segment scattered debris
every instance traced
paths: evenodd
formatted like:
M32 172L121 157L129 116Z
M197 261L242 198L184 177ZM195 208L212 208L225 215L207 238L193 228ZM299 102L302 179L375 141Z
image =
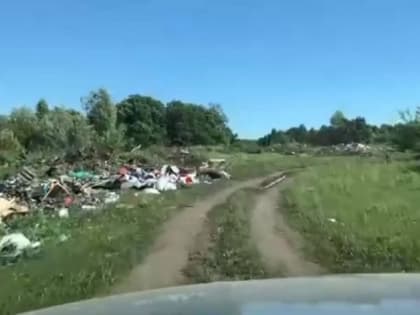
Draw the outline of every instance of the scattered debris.
M161 176L157 181L156 186L157 190L162 191L160 192L165 191L175 190L177 189L176 182L176 178L172 176L170 176L164 175L166 176Z
M131 149L133 150L129 151L132 153L140 150L142 146L141 144L139 145L138 145Z
M64 234L61 234L58 239L60 243L61 242L62 244L62 242L66 242L70 237Z
M32 242L21 233L13 233L4 236L0 241L0 257L14 258L22 254L25 250L39 248L41 244L40 242Z
M120 198L120 196L115 192L110 192L108 193L107 194L104 200L105 205L106 204L112 203L116 203Z
M69 217L69 213L68 208L62 208L58 210L58 216L61 218L67 218Z
M224 170L220 170L207 168L201 168L200 171L200 175L207 175L209 178L214 179L218 179L222 178L229 179L231 178L231 175L225 171Z
M97 208L97 207L93 205L82 205L81 209L82 208L84 210L90 211L98 209Z
M156 195L160 194L160 191L154 188L147 188L142 191L146 194L156 194Z
M27 214L33 211L42 210L55 210L61 218L67 217L68 210L62 210L77 207L87 211L97 209L107 204L116 203L120 197L120 191L129 189L146 190L145 193L150 194L178 189L181 186L190 186L202 182L211 183L211 180L222 178L231 178L227 171L216 169L182 169L174 165L164 165L160 168L135 165L125 165L115 168L117 170L114 174L109 164L104 163L103 168L95 171L87 171L79 169L70 169L56 165L49 166L48 170L44 173L48 178L38 177L30 168L24 168L13 177L1 183L0 212L0 219L6 222L9 216L17 214ZM215 159L211 163L225 163L222 159Z
M107 161L97 161L89 160L83 161L83 167L72 163L55 160L50 163L43 161L37 167L24 167L12 176L5 180L0 182L0 220L6 234L0 241L0 258L5 255L18 256L27 248L39 248L40 242L33 243L21 233L15 226L13 218L24 215L43 218L39 221L31 219L27 222L35 222L25 234L33 236L33 231L40 231L40 238L45 241L49 239L48 223L49 217L66 219L72 217L74 211L89 212L100 212L106 205L118 203L123 190L136 190L135 196L140 197L145 194L158 195L167 191L171 191L201 183L209 184L218 179L230 179L230 174L225 171L226 163L225 159L211 159L200 167L182 168L172 164L150 166L138 164L131 160L127 165L123 163L112 165ZM65 241L70 237L59 232L52 237L60 242ZM115 208L129 208L133 205L116 205ZM134 151L140 150L142 146L137 146ZM184 155L190 154L185 150Z
M335 145L326 147L322 147L317 150L316 154L321 155L329 155L333 154L338 155L367 155L372 154L373 150L369 145L358 143L350 143L346 144L342 143L342 144Z
M20 204L17 203L15 198L10 199L6 199L2 197L0 197L0 219L3 220L7 219L8 217L13 215L16 214L25 214L29 212L29 210L27 206Z
M21 181L29 183L33 181L36 177L36 176L35 172L27 167L25 167L17 174L17 178Z
M269 183L262 187L263 190L268 189L278 184L286 179L286 175L280 175L280 176Z

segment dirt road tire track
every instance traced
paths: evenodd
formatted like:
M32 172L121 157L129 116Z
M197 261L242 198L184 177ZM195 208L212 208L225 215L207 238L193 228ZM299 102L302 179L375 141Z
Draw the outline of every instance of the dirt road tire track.
M112 290L112 294L124 293L161 288L177 285L185 284L187 280L185 278L182 271L183 267L188 263L189 252L193 250L196 238L202 229L204 223L208 212L217 205L225 202L228 197L236 191L244 188L257 186L265 178L258 178L242 182L232 182L232 186L205 199L196 203L193 207L186 208L169 220L163 227L163 231L156 240L150 253L141 264L134 268L130 273L127 278L120 283Z
M270 274L274 276L282 275L283 276L304 276L320 274L322 270L319 266L304 259L302 255L302 247L303 241L298 233L290 228L287 224L279 209L281 202L281 195L279 187L276 186L260 193L257 198L256 205L251 214L251 239L255 244L261 256L261 260ZM282 187L290 183L282 183Z

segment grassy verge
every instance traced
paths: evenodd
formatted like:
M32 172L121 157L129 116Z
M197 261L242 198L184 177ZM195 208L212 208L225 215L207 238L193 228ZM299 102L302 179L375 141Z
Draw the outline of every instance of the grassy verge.
M35 256L21 261L11 266L0 267L0 314L10 314L93 297L100 292L105 292L130 271L144 257L151 245L163 222L172 214L182 207L207 194L222 187L217 185L208 186L204 185L159 196L143 196L135 197L131 195L125 196L118 207L113 209L107 209L97 214L63 220L47 218L43 224L40 218L30 218L26 220L37 220L37 229L29 222L18 222L23 229L26 224L32 228L26 231L33 236L67 235L69 239L64 242L57 241L58 237L50 237L43 245L40 253Z
M264 278L266 274L258 255L257 250L250 240L250 211L254 203L254 192L251 190L242 190L232 195L227 202L212 209L208 216L208 224L206 234L207 240L197 246L205 246L190 255L190 261L188 265L185 269L185 273L191 281L197 283L214 281L233 280L243 280Z
M308 166L325 163L332 159L330 158L321 158L306 156L288 156L275 153L251 154L244 154L238 153L230 156L228 160L231 165L230 171L236 179L243 179L268 175L276 171L283 170L287 170L299 168L304 168Z
M407 167L407 163L396 162L387 164L359 158L341 158L327 165L323 165L310 168L298 174L293 185L285 193L285 198L289 221L306 239L308 254L319 261L323 265L333 272L407 272L420 270L420 213L418 209L420 202L420 174Z

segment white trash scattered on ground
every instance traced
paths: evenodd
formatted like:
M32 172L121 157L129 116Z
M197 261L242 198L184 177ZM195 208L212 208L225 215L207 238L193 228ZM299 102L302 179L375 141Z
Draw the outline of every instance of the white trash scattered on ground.
M55 159L49 162L45 161L36 165L40 168L35 171L25 167L8 178L0 182L0 223L7 235L1 238L0 257L5 255L18 256L27 248L35 248L40 246L39 242L32 243L22 232L31 237L47 242L51 239L60 242L66 241L69 236L60 233L54 236L63 223L54 222L54 218L60 218L64 220L71 217L78 217L82 213L94 212L100 214L105 207L118 209L123 190L135 190L134 196L155 195L202 183L209 184L221 179L231 179L230 174L225 171L226 163L225 159L211 159L200 167L196 166L187 167L183 161L183 167L171 164L148 166L132 160L122 165L120 161L112 165L109 161L85 161L80 165L60 159ZM25 226L24 230L15 228L11 221L25 217L39 216L40 220L31 226ZM53 223L49 230L49 217ZM125 204L124 208L135 206ZM6 259L8 264L14 259Z
M4 236L0 241L0 256L5 257L16 257L22 254L25 250L39 248L41 244L40 242L32 242L21 233L12 233Z
M61 218L68 218L69 216L69 212L68 208L62 208L58 210L58 216Z
M152 194L159 195L160 193L160 191L154 188L147 188L142 191L146 194Z

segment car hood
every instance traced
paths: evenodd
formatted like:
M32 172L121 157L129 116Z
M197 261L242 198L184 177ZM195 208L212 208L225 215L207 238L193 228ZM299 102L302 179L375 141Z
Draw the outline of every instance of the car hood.
M304 278L290 278L232 282L221 282L170 288L119 295L83 301L26 313L33 315L68 315L72 314L95 315L132 315L137 314L152 315L170 315L174 314L191 315L234 315L238 314L251 315L290 315L297 314L302 315L355 314L372 315L403 314L401 315L417 314L420 307L420 274L376 274L372 275L356 275L328 276Z

